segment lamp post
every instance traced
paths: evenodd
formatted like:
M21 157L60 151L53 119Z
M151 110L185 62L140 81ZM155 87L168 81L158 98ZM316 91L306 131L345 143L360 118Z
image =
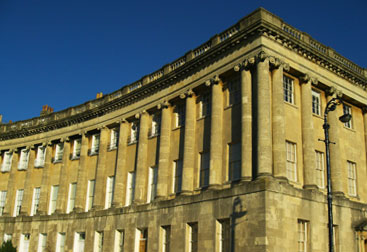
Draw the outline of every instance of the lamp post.
M330 153L329 144L332 143L329 139L329 130L330 126L327 120L328 113L335 110L338 105L343 104L343 101L338 97L333 98L327 103L324 114L324 122L323 127L325 136L324 143L325 141L326 155L327 177L327 188L328 210L328 220L329 242L329 252L334 252L333 221L332 198L331 178L330 165ZM351 114L344 114L338 119L343 123L349 122L351 119Z

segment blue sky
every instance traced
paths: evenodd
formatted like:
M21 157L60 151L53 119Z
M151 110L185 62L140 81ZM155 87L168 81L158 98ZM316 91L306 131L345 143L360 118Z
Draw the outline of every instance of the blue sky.
M0 112L3 116L3 122L24 120L39 116L42 106L47 104L59 111L94 99L98 92L110 93L155 71L203 43L235 23L240 19L261 6L275 14L291 25L309 34L314 38L335 50L362 67L367 68L367 0L333 1L244 1L224 0L150 1L123 1L65 0L61 1L47 0L0 0Z

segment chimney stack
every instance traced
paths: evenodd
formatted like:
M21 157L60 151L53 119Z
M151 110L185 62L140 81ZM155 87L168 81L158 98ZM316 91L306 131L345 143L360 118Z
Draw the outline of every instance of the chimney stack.
M49 105L44 105L43 107L42 105L42 110L40 114L40 116L42 116L53 113L53 108L48 106Z
M103 97L103 93L102 92L99 92L98 94L97 92L96 99L102 98Z

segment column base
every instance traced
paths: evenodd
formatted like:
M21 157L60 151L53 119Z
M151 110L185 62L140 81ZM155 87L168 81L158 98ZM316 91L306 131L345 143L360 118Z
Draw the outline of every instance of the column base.
M179 195L189 196L193 194L193 191L184 190L180 192Z
M256 177L256 179L262 178L265 177L272 177L272 173L258 173Z
M206 189L209 190L221 190L222 189L222 185L218 184L213 184L209 185Z
M310 185L305 185L302 187L306 190L318 190L319 188L317 185L313 184L308 184Z
M73 212L78 213L80 213L85 212L83 208L79 207L75 207L73 210Z

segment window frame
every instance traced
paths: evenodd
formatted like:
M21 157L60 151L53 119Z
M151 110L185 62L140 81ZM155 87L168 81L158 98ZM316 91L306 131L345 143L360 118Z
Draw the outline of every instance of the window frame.
M286 174L289 181L296 182L298 181L297 159L297 144L293 142L286 140ZM290 150L289 147L293 147L291 149L291 153L288 151ZM293 153L293 159L291 156Z
M356 163L352 161L348 160L347 159L348 173L348 195L352 197L356 197L358 195L357 188L357 170Z
M351 106L347 104L343 104L343 114L347 114L347 113L351 115L352 117L348 122L344 123L344 127L349 129L353 129L353 125L352 120L353 119L352 112L352 106Z
M294 105L295 103L295 92L294 87L295 87L294 83L294 79L286 75L283 75L283 100L288 103Z
M55 213L57 206L58 193L59 189L59 185L52 185L51 188L50 199L49 204L48 215L53 215L51 214Z
M2 157L3 157L1 167L1 172L10 172L12 164L13 154L13 152L11 151L4 151Z
M113 203L114 192L115 176L108 176L106 182L106 190L105 205L105 209L111 208Z
M20 151L18 166L18 170L24 170L24 171L28 169L29 159L29 154L30 152L28 148L22 148Z
M44 167L45 163L46 155L46 150L47 150L46 146L45 146L42 145L37 147L36 157L34 161L34 167L36 168L40 168Z
M95 179L91 180L88 180L87 190L86 203L85 212L87 212L91 210L93 206L94 202L95 192Z
M312 112L314 115L321 116L321 93L313 89L312 90Z
M32 204L31 211L30 217L31 216L33 216L37 214L39 205L40 195L40 189L42 188L38 187L35 187L33 190Z
M7 192L6 190L2 190L1 192L0 190L0 216L3 216L6 202Z
M17 189L16 194L14 209L13 213L13 217L16 217L20 215L21 211L22 203L24 195L24 189Z

